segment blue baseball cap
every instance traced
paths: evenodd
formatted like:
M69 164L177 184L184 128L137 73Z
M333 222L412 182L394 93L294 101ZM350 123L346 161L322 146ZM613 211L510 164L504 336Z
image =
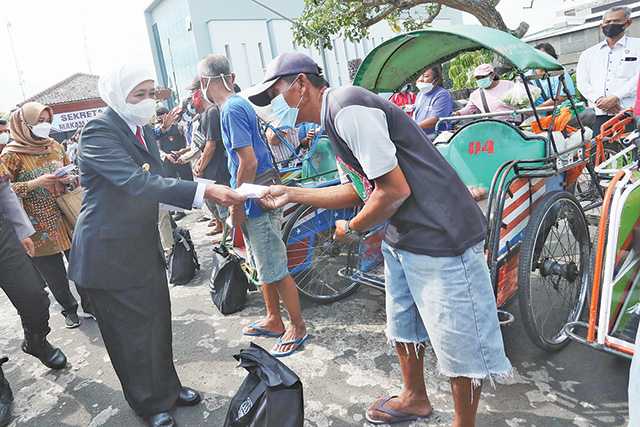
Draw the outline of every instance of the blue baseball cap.
M267 92L278 80L280 77L302 73L309 74L322 75L322 70L312 58L305 54L297 52L287 52L279 55L275 58L267 65L263 82L246 89L245 93L253 104L263 107L269 104L272 101Z

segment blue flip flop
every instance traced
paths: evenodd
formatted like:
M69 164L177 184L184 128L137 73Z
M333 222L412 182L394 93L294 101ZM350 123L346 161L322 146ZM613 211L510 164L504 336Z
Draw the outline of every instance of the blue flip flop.
M258 326L258 322L254 322L247 326L256 332L247 333L249 332L243 332L243 336L259 337L274 338L279 338L284 335L284 332L280 333L275 332L267 330Z
M431 417L431 414L424 416L415 415L392 409L386 406L387 402L399 396L392 396L380 399L373 404L373 409L388 415L391 419L387 421L378 420L371 417L367 411L364 418L371 424L376 425L391 425L395 424L421 420L425 420Z
M299 350L304 344L308 340L309 336L307 333L304 337L292 340L286 341L282 341L282 338L279 338L276 344L277 347L289 345L293 345L293 348L285 352L271 351L271 355L275 357L285 357L290 355Z

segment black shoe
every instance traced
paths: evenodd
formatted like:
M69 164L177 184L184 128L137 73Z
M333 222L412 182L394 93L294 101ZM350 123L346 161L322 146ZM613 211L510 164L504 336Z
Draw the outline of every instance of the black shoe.
M176 404L176 406L192 406L196 405L201 402L202 399L200 394L196 391L188 387L181 387Z
M69 329L71 329L76 328L80 326L80 320L76 312L71 312L69 313L63 313L63 314L65 318L65 327Z
M173 217L175 221L178 221L186 217L187 215L183 212L176 212Z
M11 417L11 409L13 400L13 396L12 391L8 382L5 377L1 367L8 359L4 357L0 359L0 427L4 427L8 425Z
M162 413L155 414L147 418L147 425L150 427L176 427L177 425L173 417L167 412L160 412Z
M22 351L37 358L46 366L51 369L58 370L64 368L67 363L66 355L58 348L52 346L46 339L46 335L38 334L32 334L25 331L25 338L22 344Z

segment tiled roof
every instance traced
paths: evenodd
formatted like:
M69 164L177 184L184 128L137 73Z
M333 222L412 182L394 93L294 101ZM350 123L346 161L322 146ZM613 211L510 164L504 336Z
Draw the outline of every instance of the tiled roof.
M98 82L99 76L95 75L80 73L75 73L69 77L31 97L22 102L21 104L32 101L39 102L43 104L50 105L66 103L83 100L99 98L98 87Z

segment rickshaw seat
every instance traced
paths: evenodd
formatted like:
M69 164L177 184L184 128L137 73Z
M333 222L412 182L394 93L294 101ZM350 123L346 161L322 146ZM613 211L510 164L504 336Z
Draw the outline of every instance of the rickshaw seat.
M507 122L487 119L472 122L459 129L450 139L447 143L442 143L435 145L444 157L450 163L467 186L478 186L489 190L493 178L499 167L508 161L517 160L532 160L546 158L548 150L548 140L541 136L527 136L519 129Z

